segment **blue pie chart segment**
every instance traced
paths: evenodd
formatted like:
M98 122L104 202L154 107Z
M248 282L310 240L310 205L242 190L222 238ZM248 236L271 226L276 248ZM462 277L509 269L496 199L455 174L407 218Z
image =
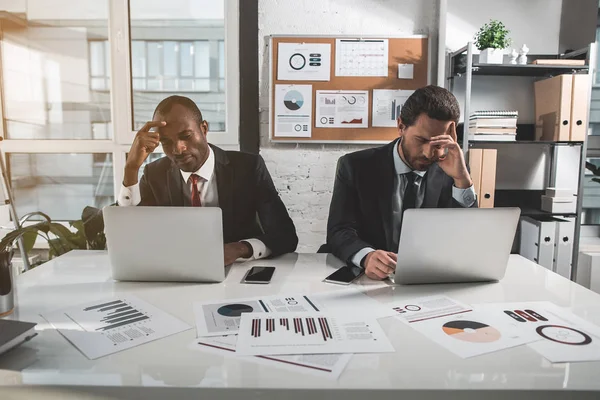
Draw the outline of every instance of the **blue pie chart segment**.
M284 105L290 110L295 111L300 109L304 103L304 100L302 95L299 91L295 90L290 90L292 91L287 92L285 96L284 97Z

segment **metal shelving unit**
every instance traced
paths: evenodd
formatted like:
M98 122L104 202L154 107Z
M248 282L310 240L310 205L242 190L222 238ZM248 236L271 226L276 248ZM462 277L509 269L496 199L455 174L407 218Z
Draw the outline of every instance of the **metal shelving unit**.
M529 124L517 126L517 140L509 142L489 141L469 141L469 126L468 122L471 111L471 97L473 78L491 76L522 77L537 77L541 79L562 74L593 74L596 63L596 43L592 43L587 47L562 55L528 55L529 62L538 59L562 59L585 60L583 65L574 66L529 64L525 65L505 64L479 64L479 56L474 54L474 44L470 41L466 46L448 55L446 77L450 91L454 92L455 84L458 79L464 79L466 85L463 114L466 122L462 127L462 149L466 156L470 147L482 147L487 148L505 146L525 145L532 146L551 146L550 168L553 169L558 147L563 146L578 146L580 150L579 181L578 183L576 213L550 213L542 211L533 199L537 195L541 196L542 192L525 190L522 192L533 192L520 196L516 194L511 199L508 195L498 196L499 192L511 192L509 191L496 190L496 206L516 206L520 207L524 216L559 216L575 218L575 232L574 237L571 279L575 280L577 267L583 196L583 188L587 142L537 141L531 135L525 140L518 140L525 138L519 133L523 131L534 132L534 127ZM591 83L588 94L588 106L591 101Z

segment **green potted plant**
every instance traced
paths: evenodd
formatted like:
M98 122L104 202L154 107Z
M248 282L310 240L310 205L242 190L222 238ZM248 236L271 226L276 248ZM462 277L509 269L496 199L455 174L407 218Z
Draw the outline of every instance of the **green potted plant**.
M60 223L53 222L46 214L39 212L27 214L27 217L37 215L45 219L40 222L13 230L0 240L0 317L11 313L14 306L14 299L13 282L11 273L12 267L12 259L14 252L14 245L22 238L26 254L32 250L37 237L41 235L49 244L49 259L56 257L75 249L105 249L106 241L103 231L103 225L86 229L84 220L70 222L70 226L75 229L75 232ZM86 217L86 208L82 217Z
M475 44L478 50L480 50L479 63L482 64L502 64L503 62L504 49L511 45L511 40L508 36L510 32L503 23L497 20L490 20L490 22L483 25L475 35Z

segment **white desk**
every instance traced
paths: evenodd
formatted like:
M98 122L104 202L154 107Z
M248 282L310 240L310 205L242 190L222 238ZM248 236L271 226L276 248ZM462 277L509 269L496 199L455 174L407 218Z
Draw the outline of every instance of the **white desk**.
M63 385L52 390L62 390L57 398L82 398L82 393L151 399L168 398L271 398L284 396L287 400L312 398L348 399L403 398L485 399L506 398L517 399L600 398L600 362L590 363L552 364L526 346L463 360L393 318L381 320L381 324L396 349L396 353L354 356L338 381L333 381L215 354L189 350L188 346L195 336L195 329L93 361L89 360L39 317L39 313L123 293L132 293L194 326L193 301L245 297L284 292L312 292L338 289L338 286L321 283L322 278L342 264L335 257L322 254L290 254L276 260L261 260L256 264L278 266L270 285L244 285L239 283L250 264L235 265L230 270L223 284L120 283L110 280L107 254L103 252L74 251L45 264L17 278L17 318L37 322L41 332L31 341L0 358L0 398L3 392L29 399L41 393L48 397L48 387L36 385ZM600 296L569 281L517 255L512 255L506 277L499 283L450 285L396 286L363 278L356 286L380 302L443 293L466 303L549 300L560 306L570 306L575 313L600 326Z

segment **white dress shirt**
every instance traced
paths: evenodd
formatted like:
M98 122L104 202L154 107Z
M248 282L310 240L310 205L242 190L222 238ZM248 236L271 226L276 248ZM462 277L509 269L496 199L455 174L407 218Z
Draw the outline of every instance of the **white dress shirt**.
M180 171L183 180L187 185L186 195L190 196L192 189L192 183L190 176L194 173L200 177L197 184L200 195L201 203L203 207L219 207L217 183L217 179L214 173L215 165L215 158L214 153L209 145L209 154L207 159L200 169L194 172L190 172ZM141 195L138 181L135 185L127 187L122 186L118 199L118 204L123 207L132 206L137 206L141 201ZM253 255L249 258L239 260L243 261L249 261L264 258L269 256L271 252L261 240L253 238L249 238L242 241L249 243L253 250Z
M402 220L402 199L407 186L407 179L406 174L411 173L416 174L415 183L417 187L416 208L420 208L423 203L425 195L425 185L422 184L426 171L414 171L400 158L398 151L398 146L393 146L393 156L395 172L394 193L394 197L392 201L392 216L394 223L397 227L401 226ZM452 192L453 198L462 206L466 208L470 207L476 202L476 194L473 185L468 188L462 189L452 186ZM365 247L357 252L350 261L355 265L360 266L364 258L371 252L376 250L370 247Z

